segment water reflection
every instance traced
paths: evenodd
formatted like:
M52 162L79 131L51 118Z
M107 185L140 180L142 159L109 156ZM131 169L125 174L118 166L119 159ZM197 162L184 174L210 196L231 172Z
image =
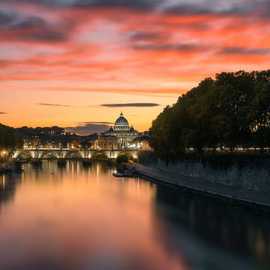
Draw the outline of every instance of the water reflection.
M234 205L223 202L219 200L205 197L200 195L178 190L174 190L164 187L157 187L156 200L157 201L156 208L157 214L163 221L163 225L166 224L167 230L181 227L189 233L208 243L209 247L224 249L233 254L237 254L251 261L255 261L262 265L270 266L270 217L268 213L264 213L260 211Z
M79 162L73 161L59 167L56 162L45 162L40 166L25 165L21 177L1 176L0 182L0 269L10 270L41 269L52 270L56 269L125 270L153 270L218 269L259 269L254 263L269 264L269 219L267 215L257 214L245 209L229 206L218 201L158 186L140 179L121 179L112 177L112 169L107 164L95 163L88 167Z
M119 180L112 177L112 170L103 164L94 164L89 168L83 168L79 162L69 162L65 169L59 170L54 162L47 162L42 165L42 169L33 168L31 164L25 164L22 182L17 189L13 201L6 206L4 212L0 213L0 269L47 269L126 269L135 270L170 269L177 270L186 269L183 258L172 256L164 250L162 246L152 233L153 229L153 206L155 195L155 187L149 183L138 179L132 180Z
M2 205L9 202L10 201L12 201L15 195L17 185L20 183L20 175L14 176L13 177L9 175L0 175L0 210Z

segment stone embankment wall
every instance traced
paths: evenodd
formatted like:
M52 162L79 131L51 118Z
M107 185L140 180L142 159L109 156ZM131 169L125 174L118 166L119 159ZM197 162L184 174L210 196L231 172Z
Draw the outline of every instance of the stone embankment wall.
M232 168L232 171L225 171L223 172L203 167L199 163L193 162L188 164L184 162L168 166L168 167L164 164L159 162L158 164L147 165L147 166L140 164L133 164L129 165L138 175L146 179L159 183L168 184L177 186L199 192L201 192L217 197L221 197L225 199L234 200L245 203L267 207L269 209L270 205L269 186L266 179L270 180L268 175L264 180L248 172L243 171L239 168ZM266 176L266 172L258 170L258 174L262 177ZM246 175L249 180L244 180ZM251 180L251 184L247 182ZM263 189L263 187L267 187L267 189ZM241 174L238 173L240 169ZM239 176L241 180L239 182Z
M168 167L163 161L159 161L156 163L148 164L147 166L160 170L165 174L172 177L187 176L204 179L205 181L213 183L217 183L233 187L244 190L266 191L270 191L270 161L265 161L259 164L251 163L246 163L243 167L236 164L226 168L218 167L213 168L211 165L203 163L199 161L184 161L173 164L169 164Z

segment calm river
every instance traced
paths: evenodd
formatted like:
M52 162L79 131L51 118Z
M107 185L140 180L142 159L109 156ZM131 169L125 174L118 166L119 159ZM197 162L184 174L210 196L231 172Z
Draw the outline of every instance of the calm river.
M97 163L85 169L80 162L68 162L64 168L59 168L56 162L48 161L43 163L41 168L35 168L28 164L24 165L24 173L16 176L0 176L0 269L7 270L108 270L179 270L191 269L206 270L270 269L270 214L257 213L248 209L226 204L217 200L157 185L141 179L121 179L112 177L113 168Z

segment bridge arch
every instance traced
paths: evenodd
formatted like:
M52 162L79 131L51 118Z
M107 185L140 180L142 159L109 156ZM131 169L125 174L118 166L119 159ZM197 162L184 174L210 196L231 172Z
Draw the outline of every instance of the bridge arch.
M43 159L58 159L59 157L58 153L54 151L45 151L47 152L43 152L40 158Z
M17 160L28 160L34 158L34 153L33 155L32 151L24 150L23 151L19 151L15 152L13 158Z
M76 150L70 150L72 151L67 151L65 155L65 158L68 159L82 159L83 157L82 153L80 151Z

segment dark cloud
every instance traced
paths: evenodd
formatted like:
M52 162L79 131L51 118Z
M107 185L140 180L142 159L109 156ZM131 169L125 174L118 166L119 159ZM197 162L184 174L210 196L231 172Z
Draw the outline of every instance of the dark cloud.
M152 9L159 0L135 0L137 1L129 0L14 0L12 1L19 2L23 2L36 4L40 4L48 6L57 7L85 7L83 8L90 7L122 7L138 9Z
M23 15L19 13L14 12L0 11L0 34L7 33L16 33L16 39L19 40L43 41L50 42L59 42L67 40L68 36L67 25L64 23L58 25L52 24L48 22L42 18L37 16L29 16ZM68 26L71 27L71 25Z
M151 0L138 0L134 1L130 0L78 0L72 5L75 6L81 6L88 7L86 6L105 7L123 7L135 9L144 9L142 10L148 9L152 9L154 4L155 3L159 1Z
M162 34L157 32L143 31L137 31L132 33L131 34L131 40L136 42L137 41L152 41L159 40L162 36Z
M218 10L214 9L210 6L198 4L186 3L185 4L181 3L179 4L175 3L174 5L168 6L164 5L164 6L163 10L161 7L160 11L164 13L171 13L177 15L193 15L216 14L222 14L227 13L225 14L231 13L236 14L234 13L238 13L238 11L234 9L228 10Z
M182 30L191 30L206 31L212 28L211 27L209 24L200 22L201 23L193 22L187 23L183 22L182 23L178 23L176 24L170 23L170 25L178 26L176 27L180 30L184 29Z
M0 115L4 115L8 113L5 112L0 112Z
M14 30L27 29L42 28L46 26L47 25L46 21L39 17L35 16L28 16L30 17L20 18L22 19L17 19L18 21L11 25L10 24L10 28Z
M229 15L241 15L254 14L259 16L263 13L265 9L269 8L269 0L221 0L213 2L213 0L188 0L190 1L182 0L170 0L172 1L165 0L161 0L159 6L158 4L158 9L163 12L178 14L182 15L201 14L213 14L220 15L218 14Z
M116 108L123 107L155 107L160 105L156 103L112 103L110 104L103 104L100 106L107 107L118 107Z
M38 103L38 105L43 106L59 107L71 107L71 105L60 104L48 103Z
M26 40L38 41L55 42L61 42L66 40L67 38L66 34L63 32L52 31L47 29L46 31L44 28L42 32L39 32L41 31L30 33L29 35L25 35L24 38Z
M12 31L13 30L23 30L22 34L19 38L26 40L31 40L52 42L63 41L67 39L67 35L65 29L61 29L61 27L60 26L50 25L49 23L42 19L38 17L33 16L31 17L25 18L25 19L18 23L10 27Z
M0 10L0 27L2 27L8 25L13 22L15 18L14 17L11 13L5 12Z
M202 49L202 47L196 44L160 44L156 43L158 44L141 44L135 45L134 44L133 49L140 50L159 51L179 51L183 52L192 51L196 51Z
M45 5L51 7L82 7L86 8L97 7L102 7L117 8L122 7L132 9L146 10L164 12L168 12L185 15L186 14L240 14L254 13L259 15L264 14L269 14L269 0L220 0L216 1L210 0L143 0L74 0L10 0L8 1L20 3L24 2L28 3Z
M66 129L65 127L66 131L75 133L83 136L92 134L96 133L100 133L105 131L109 129L110 127L110 125L105 122L88 122L90 123L81 124L77 126L73 127L68 127Z
M227 47L223 49L222 49L220 53L222 54L231 55L269 55L270 53L270 48L252 48L234 47Z

